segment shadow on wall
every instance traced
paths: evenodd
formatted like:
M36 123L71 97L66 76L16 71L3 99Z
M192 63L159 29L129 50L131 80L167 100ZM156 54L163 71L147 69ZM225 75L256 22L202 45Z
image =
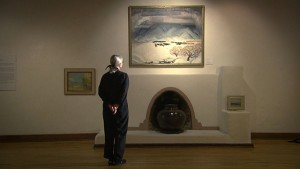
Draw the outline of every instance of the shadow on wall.
M253 91L247 83L243 77L243 67L229 66L225 66L227 67L220 67L218 70L219 77L218 90L218 109L219 115L218 119L221 119L222 117L220 112L227 109L227 97L230 96L245 96L245 110L249 112L251 117L251 126L255 125L255 120L254 122L256 111L256 97ZM217 121L222 122L222 119ZM220 124L221 127L224 124Z

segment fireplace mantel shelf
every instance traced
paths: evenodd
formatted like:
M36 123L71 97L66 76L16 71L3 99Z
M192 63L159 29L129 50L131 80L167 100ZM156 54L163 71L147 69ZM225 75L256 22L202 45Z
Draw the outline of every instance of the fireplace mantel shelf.
M213 130L186 130L185 132L178 134L166 134L155 131L145 130L130 130L127 134L127 144L175 144L186 143L190 144L207 143L224 143L224 141L230 143L230 139L231 140L229 136L219 131ZM96 145L100 145L104 144L104 131L100 131L96 137L96 141L95 143Z
M245 111L230 111L222 110L222 124L220 124L220 130L187 130L182 133L178 134L166 134L151 130L129 130L127 134L127 144L251 144L250 128L249 121L249 112ZM104 132L102 129L95 138L95 145L104 145Z

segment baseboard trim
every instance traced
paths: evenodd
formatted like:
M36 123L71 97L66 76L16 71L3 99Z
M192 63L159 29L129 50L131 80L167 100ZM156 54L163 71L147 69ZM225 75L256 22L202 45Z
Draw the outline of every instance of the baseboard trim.
M252 134L251 132L251 138L254 139L299 139L300 137L300 133L257 133L253 132Z
M94 140L97 133L81 133L77 134L50 134L32 135L4 135L0 136L0 142L35 142L62 141L68 141L87 140Z
M126 144L126 147L160 147L185 147L189 146L191 147L198 146L202 146L209 147L207 146L218 147L248 147L252 148L255 146L251 143L244 143L246 144L239 143L235 144L231 143L230 144L224 143L225 144L221 143L216 144L214 143L210 144L206 143L177 143L167 144L161 143L163 144ZM100 147L104 147L104 144L95 144L94 147L96 148Z
M80 133L78 134L51 134L31 135L0 135L0 142L37 142L56 141L67 141L88 140L94 140L97 133ZM300 139L300 133L251 133L251 138L254 139Z

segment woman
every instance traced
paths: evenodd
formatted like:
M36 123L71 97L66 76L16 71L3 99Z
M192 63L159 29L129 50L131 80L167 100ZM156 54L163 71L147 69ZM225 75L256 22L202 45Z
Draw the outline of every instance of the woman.
M103 113L104 127L105 137L104 158L108 159L108 165L118 165L126 163L126 159L123 159L123 155L125 150L127 129L128 129L128 110L127 95L129 84L129 79L127 73L120 71L123 65L123 58L119 55L112 55L110 59L109 71L102 76L99 87L98 93L103 102Z

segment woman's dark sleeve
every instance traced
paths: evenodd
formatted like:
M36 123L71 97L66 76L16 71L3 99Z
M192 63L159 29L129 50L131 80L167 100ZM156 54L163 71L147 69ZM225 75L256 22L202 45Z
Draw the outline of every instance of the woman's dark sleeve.
M106 96L105 98L105 92L106 90L105 87L106 89L105 85L105 81L104 76L102 76L98 89L98 94L99 96L102 100L103 102L107 101L105 100Z
M120 93L120 98L119 96L118 103L119 105L123 103L127 98L127 94L129 86L129 78L127 74L128 73L124 73L123 77L122 82Z

